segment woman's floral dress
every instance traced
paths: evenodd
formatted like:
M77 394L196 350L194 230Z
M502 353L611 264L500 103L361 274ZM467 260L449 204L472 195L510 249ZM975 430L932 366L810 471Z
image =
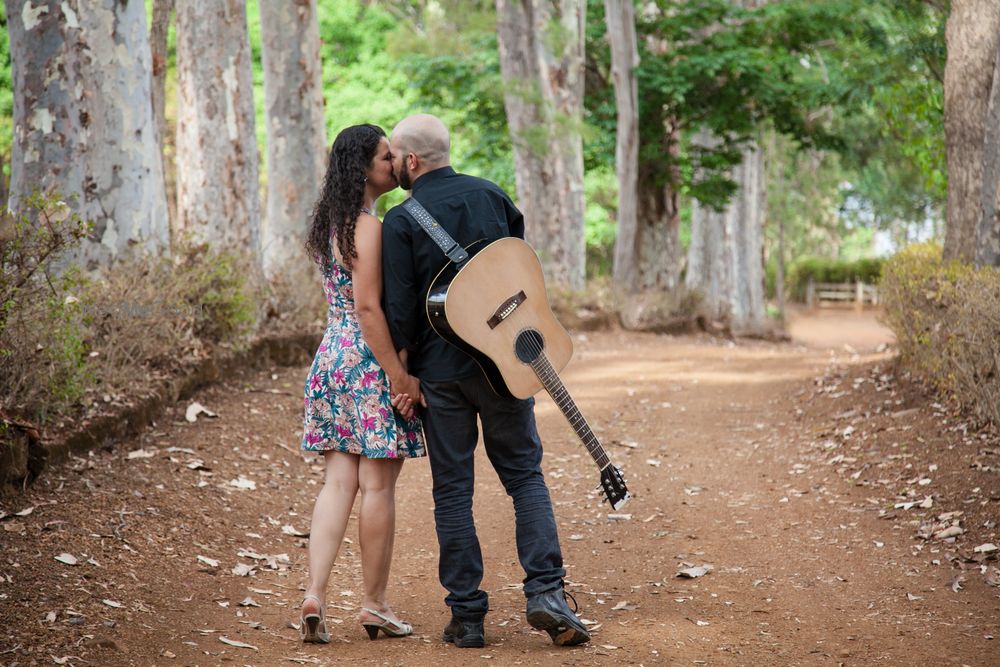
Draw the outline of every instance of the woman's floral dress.
M420 419L405 420L392 408L387 376L363 339L355 311L353 285L350 273L334 260L329 271L325 271L324 290L330 307L328 325L305 384L303 450L319 452L338 451L374 458L408 458L426 455Z

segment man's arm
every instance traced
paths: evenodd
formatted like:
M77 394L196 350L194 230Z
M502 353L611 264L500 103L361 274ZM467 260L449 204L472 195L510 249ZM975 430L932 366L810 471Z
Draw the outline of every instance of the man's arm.
M409 235L407 221L402 213L390 211L382 225L382 258L383 306L390 333L396 350L414 349L417 343L419 319L421 315L422 296L418 293L416 276L412 253L412 240Z
M523 215L519 209L514 204L510 198L504 192L504 206L508 227L512 236L519 238L523 240L525 237L525 225Z

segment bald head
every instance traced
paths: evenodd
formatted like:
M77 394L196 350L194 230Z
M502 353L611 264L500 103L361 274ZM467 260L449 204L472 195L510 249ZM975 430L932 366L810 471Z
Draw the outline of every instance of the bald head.
M448 130L439 118L429 114L416 114L405 118L396 125L391 134L391 142L394 152L413 153L419 160L426 171L450 165L450 142Z

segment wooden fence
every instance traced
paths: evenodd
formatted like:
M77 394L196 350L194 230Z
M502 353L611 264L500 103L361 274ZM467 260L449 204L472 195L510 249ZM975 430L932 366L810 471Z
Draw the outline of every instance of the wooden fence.
M806 304L810 307L822 306L824 302L846 303L852 303L859 308L868 305L877 306L879 302L877 286L861 282L843 283L814 283L811 279L806 286Z

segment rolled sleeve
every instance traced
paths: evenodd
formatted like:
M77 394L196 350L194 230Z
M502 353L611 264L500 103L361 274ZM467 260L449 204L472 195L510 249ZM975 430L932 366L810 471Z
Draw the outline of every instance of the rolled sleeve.
M417 343L418 330L421 302L417 287L410 232L408 221L402 213L390 211L383 222L382 239L383 306L389 329L396 350L405 348L413 350Z

